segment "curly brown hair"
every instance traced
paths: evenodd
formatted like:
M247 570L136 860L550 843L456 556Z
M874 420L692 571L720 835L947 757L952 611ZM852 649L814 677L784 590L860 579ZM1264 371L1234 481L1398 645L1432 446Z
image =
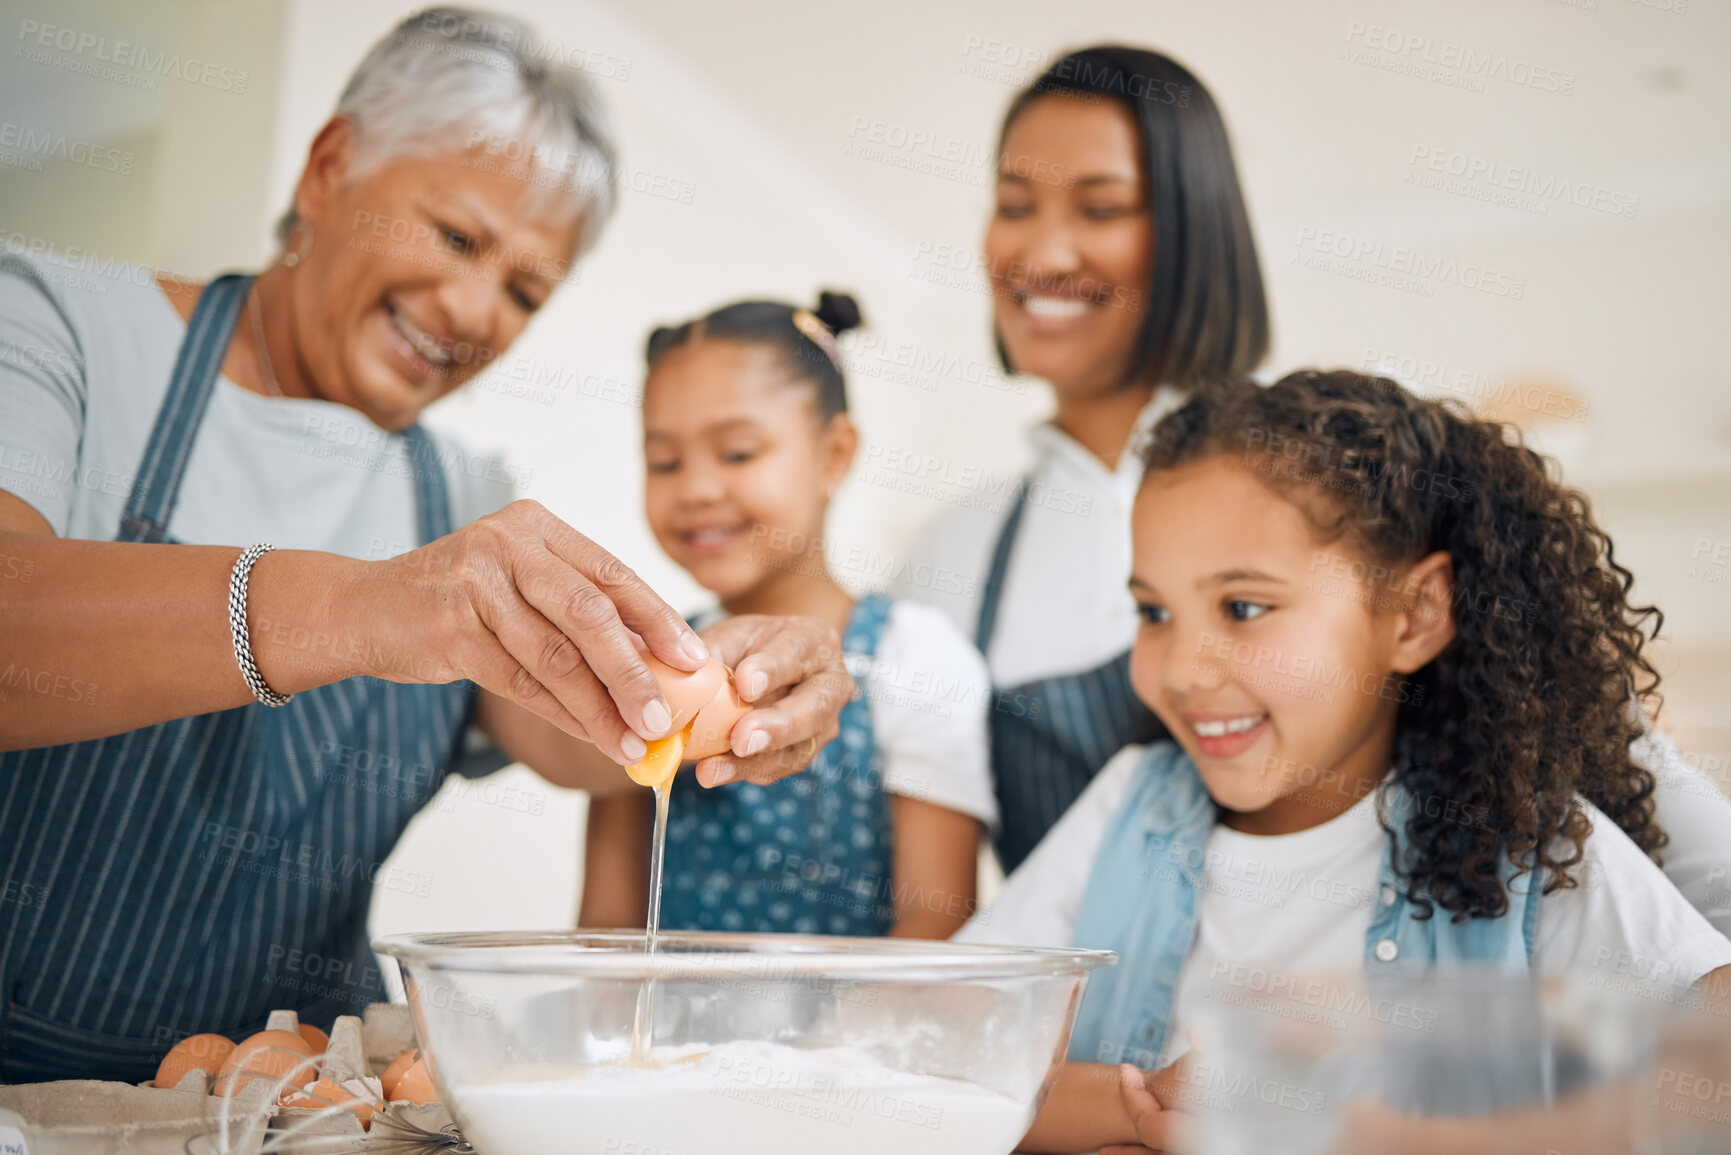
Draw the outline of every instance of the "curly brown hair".
M1396 867L1422 918L1439 906L1459 920L1507 913L1500 863L1506 857L1516 875L1543 869L1546 893L1571 887L1591 826L1579 799L1589 799L1654 859L1667 838L1654 819L1654 777L1630 757L1630 743L1644 732L1636 704L1654 695L1660 678L1642 648L1663 621L1657 608L1629 604L1633 575L1615 561L1611 540L1592 520L1588 498L1549 477L1544 458L1524 445L1514 427L1476 419L1461 405L1418 398L1393 381L1346 371L1300 371L1266 387L1246 379L1206 385L1154 429L1143 457L1150 474L1221 453L1240 454L1282 492L1308 488L1304 508L1326 540L1344 539L1390 572L1441 549L1453 559L1455 639L1431 663L1411 676L1398 714L1397 780L1416 797L1459 801L1459 813L1421 805L1405 824L1407 853ZM1457 813L1481 816L1464 824Z

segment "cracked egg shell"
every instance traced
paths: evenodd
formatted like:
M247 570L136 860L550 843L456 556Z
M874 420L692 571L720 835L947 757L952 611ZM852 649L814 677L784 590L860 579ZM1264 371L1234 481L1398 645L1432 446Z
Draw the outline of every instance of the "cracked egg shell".
M390 1062L380 1077L382 1087L388 1101L404 1073L419 1060L419 1049L411 1049L402 1053Z
M419 1059L401 1075L389 1096L391 1102L405 1101L417 1104L438 1103L440 1099L424 1059Z
M731 730L753 707L741 700L730 675L717 690L709 702L700 709L693 721L689 740L684 755L687 760L694 760L729 753L731 749Z
M298 1090L291 1088L285 1091L281 1100L283 1106L300 1108L321 1109L341 1104L356 1115L364 1131L368 1130L376 1109L376 1105L355 1095L329 1078L321 1078L304 1089Z
M690 724L702 708L711 702L722 685L729 681L728 669L713 657L696 671L679 671L646 653L641 658L659 683L673 717L668 734L675 734Z

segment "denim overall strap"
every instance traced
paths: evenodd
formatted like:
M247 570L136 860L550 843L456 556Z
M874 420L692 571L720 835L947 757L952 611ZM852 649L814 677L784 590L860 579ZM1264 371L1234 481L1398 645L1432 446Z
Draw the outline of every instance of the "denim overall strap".
M1118 750L1169 736L1154 714L1136 697L1129 677L1129 651L1095 668L994 690L988 720L993 781L1001 818L993 843L1006 873L1019 865ZM975 644L985 656L993 637L1014 546L1026 506L1030 479L1025 479L1014 494L1012 509L995 545L982 597Z
M167 542L167 524L208 403L215 387L241 309L254 278L244 274L225 274L212 281L199 296L176 360L166 397L158 412L135 482L124 507L118 541Z
M360 676L299 693L280 710L255 704L171 721L100 739L0 754L0 877L20 900L0 903L0 1083L91 1077L133 1082L150 1078L167 1049L187 1034L213 1032L240 1039L262 1028L270 1010L286 1008L319 1027L385 997L384 979L369 949L365 923L375 884L426 898L433 880L383 863L392 846L455 760L477 695L471 684L409 684ZM244 294L245 277L224 277L202 294L129 500L119 540L170 542L168 523ZM445 474L427 435L416 426L403 434L402 449L414 463L420 532L427 541L449 531L453 521ZM348 644L318 635L306 641L313 648Z
M1195 936L1207 838L1218 813L1191 761L1174 742L1151 744L1135 773L1134 780L1095 857L1078 914L1073 946L1117 951L1119 965L1095 973L1088 982L1068 1052L1071 1061L1155 1065L1163 1048L1180 972Z
M1469 963L1525 970L1531 967L1537 917L1542 898L1536 871L1517 875L1515 867L1503 858L1499 870L1510 907L1499 918L1475 918L1456 923L1448 912L1437 908L1427 920L1414 917L1418 912L1394 868L1406 845L1406 825L1421 802L1396 782L1387 789L1387 823L1393 835L1385 849L1380 870L1379 897L1366 938L1364 960L1371 972L1408 963L1423 965Z
M839 736L821 750L807 770L772 784L738 783L705 791L689 773L675 777L668 824L661 917L663 928L812 934L883 935L895 923L892 874L894 830L872 725L870 699L875 657L893 602L874 593L857 601L843 639L844 660L862 691L842 710Z

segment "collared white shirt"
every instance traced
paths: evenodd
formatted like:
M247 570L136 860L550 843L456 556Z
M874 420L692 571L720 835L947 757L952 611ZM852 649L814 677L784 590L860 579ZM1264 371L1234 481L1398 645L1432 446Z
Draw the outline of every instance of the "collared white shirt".
M993 682L1001 687L1095 668L1127 650L1134 641L1138 616L1127 586L1131 565L1130 509L1143 474L1140 451L1153 424L1183 402L1185 393L1163 385L1137 415L1129 441L1115 468L1109 468L1077 441L1046 421L1028 434L1034 453L1029 498L1011 557L987 662ZM1013 487L1008 487L993 508L956 507L941 513L918 534L895 594L942 608L970 638L974 637L993 550L1008 516ZM955 581L916 583L911 577L935 572L959 576Z

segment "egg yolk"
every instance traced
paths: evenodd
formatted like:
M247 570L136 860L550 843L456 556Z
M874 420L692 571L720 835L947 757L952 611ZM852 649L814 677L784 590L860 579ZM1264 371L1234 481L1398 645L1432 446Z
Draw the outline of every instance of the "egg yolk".
M681 763L683 755L691 736L692 724L688 724L684 729L667 737L649 742L647 752L644 757L626 768L627 774L640 785L659 789L673 778Z

